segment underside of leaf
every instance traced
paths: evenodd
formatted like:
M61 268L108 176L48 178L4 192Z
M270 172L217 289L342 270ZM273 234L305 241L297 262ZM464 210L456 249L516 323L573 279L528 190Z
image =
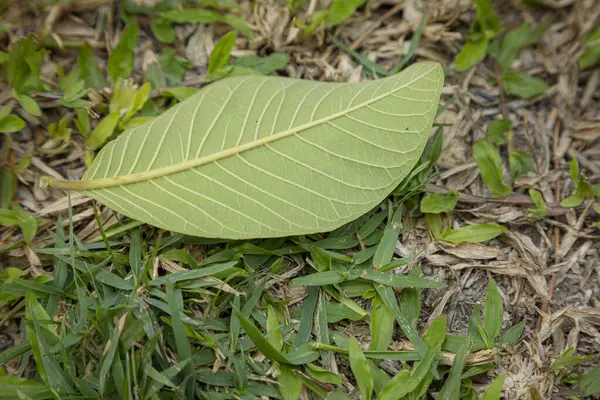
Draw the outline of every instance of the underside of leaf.
M318 82L277 77L246 76L229 78L216 82L149 122L127 131L103 148L81 181L62 186L79 190L121 213L164 229L196 236L238 239L298 235L332 230L373 208L393 190L417 162L429 135L443 83L443 71L437 63L418 63L396 75L383 79L350 84Z

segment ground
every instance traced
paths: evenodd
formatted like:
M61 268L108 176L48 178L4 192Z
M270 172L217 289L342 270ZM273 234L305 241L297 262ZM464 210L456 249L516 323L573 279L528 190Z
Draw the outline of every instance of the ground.
M327 19L311 33L300 28L328 8L328 1L285 2L273 0L239 1L231 10L211 8L211 0L185 3L238 19L171 21L153 7L178 1L102 0L27 2L9 0L0 6L0 61L4 64L0 94L0 106L13 105L12 113L26 122L2 135L0 229L0 374L34 380L36 387L19 386L32 398L71 396L114 398L193 398L194 392L206 398L325 398L333 389L359 399L361 376L347 355L348 338L354 335L363 351L373 349L374 331L386 334L373 320L389 321L394 333L379 368L391 376L417 363L393 360L391 354L415 354L415 343L394 320L394 312L375 314L381 295L368 280L320 286L295 285L292 279L351 266L358 250L378 246L384 231L391 228L395 204L406 199L397 241L393 242L394 275L412 273L444 284L445 288L395 289L402 314L410 316L411 299L421 305L414 325L421 337L440 315L446 315L447 335L479 338L472 314L478 304L487 320L495 292L501 297L502 333L524 321L516 340L472 349L462 366L458 361L461 349L447 338L438 361L441 379L434 379L424 398L441 391L440 398L451 398L449 365L473 374L462 378L461 399L477 398L497 376L504 374L503 399L597 398L576 381L593 368L595 356L600 353L600 215L592 192L570 202L563 200L588 188L598 196L600 179L600 70L598 62L582 66L590 35L600 22L600 3L590 0L491 1L501 27L477 19L476 7L471 0L370 0L337 24ZM146 104L133 111L137 117L152 118L179 100L185 88L202 88L211 80L226 76L245 56L282 57L281 65L265 73L301 79L331 82L354 82L378 78L378 70L392 71L408 54L407 62L436 61L444 67L445 83L433 132L443 133L443 148L435 165L419 177L413 197L398 191L366 217L337 231L297 238L238 241L205 240L166 232L127 218L81 194L39 187L41 177L80 179L98 148L127 126L122 118L95 147L89 133L109 113L118 89L109 62L127 22L135 19L140 30L131 72L122 56L129 95L122 108L131 110L132 92L148 81L152 84ZM31 32L40 52L39 79L28 87L10 72L9 64L28 69L11 55L16 43ZM279 353L290 355L302 330L319 355L314 363L337 374L311 372L302 362L286 368L256 336L264 335ZM462 244L433 229L436 221L453 229L492 223L507 228L485 239L476 233ZM460 69L455 60L468 39L481 44L481 35L490 34L488 55ZM492 53L516 44L524 33L502 43L502 38L527 23L526 33L543 26L538 37L516 47L514 60L506 65ZM456 196L457 203L440 214L424 212L418 201L434 193ZM239 31L230 58L210 56L219 40L234 27ZM383 214L374 227L375 242L365 244L355 230L381 210ZM192 280L174 278L184 270L208 268L214 263L230 267ZM493 185L481 175L497 161L502 168ZM493 140L493 121L510 120L512 125ZM562 368L553 365L569 349L579 358ZM0 398L21 398L14 389L0 389ZM84 51L97 66L81 71ZM474 150L485 138L487 157L478 157ZM511 81L517 73L543 82ZM89 116L91 128L81 127L81 109ZM42 110L38 113L22 96L30 96ZM508 160L521 155L521 172ZM86 86L67 96L80 79ZM172 23L175 37L165 41ZM67 130L56 126L66 116ZM195 372L197 384L184 378ZM542 195L541 207L535 201L535 192Z

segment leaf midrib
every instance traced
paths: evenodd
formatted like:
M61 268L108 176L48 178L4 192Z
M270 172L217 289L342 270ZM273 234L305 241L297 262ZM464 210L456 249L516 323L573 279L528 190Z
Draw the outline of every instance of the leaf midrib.
M405 88L433 71L438 66L434 65L433 67L415 77L401 86L357 105L327 116L286 130L272 135L236 146L223 151L198 158L183 161L176 164L151 170L120 176L98 179L75 181L54 181L52 186L67 188L73 190L92 190L120 186L137 183L170 175L221 160L271 143L336 119L358 110L382 99L396 92Z

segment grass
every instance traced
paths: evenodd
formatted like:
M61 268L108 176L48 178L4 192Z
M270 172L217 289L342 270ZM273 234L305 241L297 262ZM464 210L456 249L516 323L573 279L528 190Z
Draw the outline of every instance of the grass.
M194 77L199 85L234 74L271 74L289 67L291 57L279 52L231 58L238 32L251 41L254 27L234 5L205 1L201 10L186 2L183 10L145 9L131 0L121 3L122 19L142 22L125 30L109 56L76 40L63 43L78 50L65 56L55 49L62 47L49 32L13 37L31 10L26 8L13 20L0 24L2 79L0 122L0 257L0 326L11 342L0 351L0 398L13 399L309 399L472 399L500 400L506 376L502 372L512 349L532 335L524 320L505 322L506 294L490 273L487 277L487 292L479 298L461 335L449 325L447 315L428 304L429 295L445 293L452 279L423 271L424 253L402 254L398 244L416 230L424 231L430 245L460 250L502 237L508 228L495 223L474 223L459 227L453 211L466 193L433 194L426 188L440 175L437 163L442 151L444 123L437 126L412 174L383 203L360 218L332 232L307 236L245 241L208 240L163 231L135 220L106 219L107 211L95 203L69 206L67 220L38 218L25 209L15 189L29 180L36 160L16 148L24 126L42 129L46 143L43 147L32 144L36 157L52 161L73 153L77 163L89 162L101 147L127 129L149 119L197 91L182 77L194 71L190 62L174 52L175 23L218 23L231 31L218 42L207 66L207 74ZM537 97L548 89L546 82L510 69L520 50L537 42L547 25L530 30L525 24L515 30L522 38L517 47L502 38L502 26L486 1L478 1L479 10L466 47L459 53L459 69L477 68L488 57L500 66L494 83L503 96ZM505 114L472 149L486 188L510 204L519 177L535 171L533 153L515 149L513 125ZM396 73L415 59L427 25L427 13L420 18L410 39L407 55L383 66L332 34L363 2L346 9L336 3L306 26L297 21L309 38L327 33L332 46L350 54L372 79ZM573 398L600 394L598 354L577 354L569 347L548 365L547 375ZM528 223L539 223L556 214L590 209L600 192L574 158L569 164L573 194L546 203L540 192L530 188L531 201L519 199L519 205L531 206ZM142 30L161 46L161 56L148 58L143 75L137 70L137 85L131 79ZM597 63L596 29L585 41L585 67ZM50 61L43 57L58 58L56 80L41 79L40 70ZM84 210L97 235L90 237L77 214ZM456 97L440 104L440 114ZM0 10L15 8L9 1ZM510 86L510 77L523 85ZM541 395L531 388L531 399ZM301 9L295 0L289 7Z

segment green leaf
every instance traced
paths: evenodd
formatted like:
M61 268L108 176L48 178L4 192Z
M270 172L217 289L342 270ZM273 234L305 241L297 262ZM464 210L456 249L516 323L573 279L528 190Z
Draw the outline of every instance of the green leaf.
M252 341L261 352L266 357L281 364L288 364L289 362L277 349L273 347L265 337L245 315L238 311L234 311L240 321L240 323L243 328Z
M550 86L543 80L520 73L516 72L510 72L504 74L502 78L502 82L505 93L515 95L527 99L544 93Z
M459 400L460 396L461 378L467 357L470 351L471 344L470 340L466 340L457 351L447 379L440 392L438 398L440 400Z
M588 396L589 395L600 393L600 365L594 368L584 375L580 383L581 389L584 395Z
M195 88L189 87L177 87L175 88L170 88L169 90L165 90L162 94L167 94L175 98L179 101L182 101L196 94L199 90Z
M121 330L119 324L116 324L106 345L103 352L102 358L100 362L99 385L99 389L100 395L104 395L107 379L110 378L109 374L112 366L115 355L118 349Z
M11 226L19 223L20 219L17 215L13 210L4 209L0 209L0 226Z
M595 27L587 36L583 42L582 46L584 50L583 54L579 57L578 64L580 69L585 69L595 64L600 58L600 27Z
M126 216L169 230L207 238L237 238L278 237L333 230L374 208L390 193L409 172L422 151L431 127L442 85L442 71L438 63L418 63L389 78L353 84L325 83L284 78L251 76L230 78L217 81L148 123L124 132L102 149L81 181L60 183L51 180L45 184L81 190Z
M24 128L26 124L24 120L19 117L15 115L11 114L4 117L0 119L0 133L10 133L19 131Z
M327 18L327 23L331 25L335 25L340 23L344 21L350 17L356 10L358 8L365 3L366 0L333 0L333 1L328 11Z
M181 311L183 307L183 300L181 290L175 288L170 283L166 285L166 292L168 304L171 316L171 327L173 331L178 358L179 363L187 362L181 371L182 375L186 383L184 387L186 398L193 398L195 391L194 380L187 378L193 376L194 369L191 346L187 338L185 331L185 326L181 319Z
M534 160L531 154L526 153L518 150L514 150L510 155L509 162L512 178L514 180L520 176L527 173L531 172L535 172Z
M468 38L467 41L455 59L456 65L456 70L460 72L468 69L479 62L485 57L489 41L484 36L476 39Z
M341 392L337 391L331 391L333 392L329 392L328 397L327 395L326 400L350 400L352 399L345 394Z
M486 390L481 399L482 400L500 400L504 382L505 376L503 373L494 380Z
M375 288L383 303L393 314L401 329L417 351L419 355L424 356L427 352L427 348L424 342L420 337L416 329L400 310L394 291L391 287L377 284L376 283Z
M230 25L241 33L249 39L251 40L255 37L252 30L245 20L233 14L226 14L224 17L223 22Z
M449 232L442 235L441 239L448 242L456 244L465 243L478 243L490 240L498 236L506 231L505 226L494 224L476 224L474 225L470 225L449 231Z
M372 339L371 350L378 351L383 351L387 350L392 341L394 322L395 321L394 316L390 310L383 303L378 295L373 298L372 305L372 310L370 318L370 330Z
M311 16L311 21L309 25L305 24L298 19L295 20L295 25L303 30L306 35L310 35L314 33L314 32L328 17L329 12L325 10L321 10L314 12Z
M414 56L414 54L419 45L424 27L425 27L428 15L425 11L422 16L418 26L410 40L409 46L408 50L406 54L403 58L398 60L392 72L394 74L399 72L411 61Z
M572 180L576 187L580 186L581 180L579 166L578 162L576 158L572 158L570 163L569 166L570 175Z
M388 222L386 226L381 240L376 249L373 259L373 265L377 268L387 264L392 260L398 238L402 228L402 218L404 210L403 205L399 204L392 217Z
M361 349L359 344L354 337L350 337L349 344L349 356L350 366L355 378L360 391L362 400L371 400L373 389L373 380L367 359Z
M503 308L502 299L494 279L490 279L488 283L483 318L483 326L490 341L493 343L500 334L501 327L503 320Z
M193 8L186 9L166 11L159 14L160 17L167 20L179 23L204 23L219 22L223 19L218 13L209 10Z
M13 203L10 208L15 214L18 219L17 223L23 233L26 243L31 243L35 236L37 231L37 221L35 217L30 214L17 204Z
M278 380L280 393L281 393L283 400L298 400L300 396L302 388L302 381L295 376L291 367L287 365L283 364L279 366L280 370L280 375Z
M236 44L237 35L235 31L231 31L223 36L217 43L212 51L209 59L208 70L209 75L217 74L218 72L222 70L228 65L230 58L231 52L234 48Z
M476 20L471 27L471 33L481 33L490 38L495 36L502 32L502 26L493 8L491 0L473 0L477 9Z
M392 273L388 273L370 269L361 273L360 277L377 283L396 288L404 287L425 288L430 288L434 289L443 288L447 285L435 281L421 278L421 277L409 275L403 275Z
M113 133L115 129L120 118L120 112L116 111L108 115L99 123L91 134L87 139L87 144L91 149L96 149L102 146L108 139Z
M327 323L333 323L338 322L345 319L349 319L353 321L357 321L363 318L363 316L357 313L344 304L340 303L326 302L325 306L327 315Z
M444 212L448 212L454 209L457 203L458 195L456 191L450 191L450 195L445 195L434 193L428 194L423 198L421 202L420 209L422 213L429 213L438 214Z
M136 91L133 97L132 103L127 113L123 119L124 124L131 119L143 106L147 100L149 96L151 88L151 83L147 82Z
M153 18L151 22L150 28L156 39L163 43L173 43L176 38L175 30L173 28L171 21L165 19L159 18Z
M159 57L159 63L165 75L166 80L169 85L173 86L179 84L182 78L186 68L190 68L189 67L188 61L176 55L174 48L165 48Z
M569 346L564 352L558 359L553 362L550 368L551 371L555 372L565 368L576 366L591 361L599 357L597 355L575 356L573 354L575 349Z
M108 74L115 83L119 77L123 79L128 78L132 70L135 56L135 52L138 42L138 26L135 20L132 24L128 25L122 33L121 37L119 42L109 57L108 62Z
M85 80L85 85L89 88L99 88L104 86L105 84L104 76L99 66L98 61L89 45L86 42L80 49L77 60L80 71L80 79Z
M38 400L45 399L52 399L56 398L50 387L42 383L17 377L16 376L2 375L0 378L0 398L15 399L24 398L21 396L26 396L30 398Z
M510 195L512 189L503 182L502 177L502 168L500 156L496 148L485 140L478 140L473 147L473 154L476 161L485 184L490 188L495 195L503 197Z
M442 238L442 225L441 216L438 214L426 214L425 216L427 225L433 237L437 240Z
M572 208L577 207L581 205L585 199L585 198L576 193L565 198L560 202L560 206L563 207L568 208Z
M325 383L334 384L338 384L338 385L342 384L342 380L340 375L332 372L326 369L312 363L309 363L305 365L307 373L314 378L319 381Z
M502 145L506 143L506 133L512 129L512 122L509 120L501 119L499 120L495 120L489 125L488 130L488 140L493 143L498 145Z
M281 331L281 324L278 319L276 312L273 306L269 305L267 315L267 339L269 342L277 351L281 351L283 347L283 337Z
M37 227L37 222L35 217L29 214L27 217L20 220L18 224L20 228L23 233L25 242L27 243L31 243L36 235Z
M276 71L284 68L288 64L290 59L288 54L284 53L273 53L265 57L261 57L252 55L238 58L232 62L232 65L242 67L254 69L264 75L269 75Z
M20 104L24 110L31 114L35 116L41 116L42 114L41 110L37 103L36 104L35 100L30 97L26 95L17 95L17 99Z
M524 327L524 320L521 321L521 322L513 326L503 334L501 339L501 343L505 344L510 343L515 343L519 341L523 333Z
M531 30L527 24L523 24L516 28L511 30L505 35L499 50L498 54L492 54L498 61L503 71L507 70L517 58L520 50L525 47L532 45L538 42L548 25L548 21L540 23L534 30Z
M383 77L391 75L383 66L371 60L367 57L354 50L351 49L343 43L337 39L333 38L333 43L340 48L354 57L364 68L365 73L372 76L377 77Z
M537 219L541 219L548 215L548 209L544 201L542 194L538 191L534 189L529 189L529 195L536 207L534 208L528 208L528 212L533 215Z

